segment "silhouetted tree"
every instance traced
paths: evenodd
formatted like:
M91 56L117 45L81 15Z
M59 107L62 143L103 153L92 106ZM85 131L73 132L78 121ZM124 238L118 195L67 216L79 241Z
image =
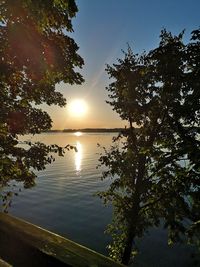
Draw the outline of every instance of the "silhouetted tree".
M65 105L65 100L61 93L55 91L55 85L62 81L69 84L80 84L84 81L82 77L75 69L83 66L83 60L77 53L78 47L74 40L66 34L73 31L71 21L78 10L74 0L50 0L46 1L40 0L21 0L13 1L8 0L0 2L0 101L1 105L0 120L0 187L8 186L10 180L23 181L26 187L31 186L34 182L35 175L30 169L42 170L47 163L51 162L52 158L47 153L53 150L62 154L62 149L56 146L52 147L46 146L41 143L27 143L27 148L19 147L18 135L31 134L36 134L51 128L51 120L48 114L36 106L45 103L49 105L55 104L61 107Z
M124 59L119 59L117 64L106 67L112 82L107 89L110 99L109 103L124 121L128 121L129 125L115 140L110 150L106 150L100 157L100 164L106 166L106 171L103 172L103 178L109 177L113 180L107 191L98 193L106 202L112 201L114 212L113 223L108 226L108 231L113 237L113 243L109 246L111 257L127 265L133 252L134 255L136 248L136 238L142 237L149 227L164 225L168 230L168 244L181 241L200 242L198 237L200 224L199 217L200 205L199 192L200 160L200 143L199 139L200 127L200 30L192 31L191 40L188 44L183 44L183 33L175 37L164 29L161 33L159 47L141 55L134 55L129 46Z

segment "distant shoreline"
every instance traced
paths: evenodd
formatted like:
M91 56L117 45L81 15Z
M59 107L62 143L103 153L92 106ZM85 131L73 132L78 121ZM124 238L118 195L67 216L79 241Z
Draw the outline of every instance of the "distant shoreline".
M107 132L112 132L112 133L116 132L120 132L124 131L124 128L86 128L82 129L71 129L55 130L50 130L45 132L50 133L63 132L68 133L83 132L88 133L97 133L102 132L100 133Z

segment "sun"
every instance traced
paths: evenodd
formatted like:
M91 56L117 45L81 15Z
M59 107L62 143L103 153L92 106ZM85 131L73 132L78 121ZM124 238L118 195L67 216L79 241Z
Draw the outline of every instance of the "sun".
M81 99L74 99L76 100L72 100L69 104L68 107L68 111L71 116L76 117L82 117L87 113L88 109L87 102L86 104L85 100Z

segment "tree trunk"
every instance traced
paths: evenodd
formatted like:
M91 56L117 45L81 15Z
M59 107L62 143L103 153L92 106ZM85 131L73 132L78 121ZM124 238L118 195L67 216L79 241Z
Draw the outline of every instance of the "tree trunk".
M133 233L130 233L128 236L128 237L124 251L122 258L122 262L123 264L128 265L128 264L130 260L132 249L132 248L134 237Z

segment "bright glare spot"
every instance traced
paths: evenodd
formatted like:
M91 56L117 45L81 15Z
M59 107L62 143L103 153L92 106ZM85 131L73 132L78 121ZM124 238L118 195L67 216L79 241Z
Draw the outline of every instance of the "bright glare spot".
M82 132L75 132L74 135L77 136L81 136L82 134Z
M77 152L75 152L75 167L77 172L80 172L81 171L82 155L83 151L82 153L82 146L80 142L77 142L76 144Z
M84 100L80 99L76 99L76 100L71 101L68 106L68 109L69 113L71 116L80 117L84 116L87 112L88 108L86 102Z

